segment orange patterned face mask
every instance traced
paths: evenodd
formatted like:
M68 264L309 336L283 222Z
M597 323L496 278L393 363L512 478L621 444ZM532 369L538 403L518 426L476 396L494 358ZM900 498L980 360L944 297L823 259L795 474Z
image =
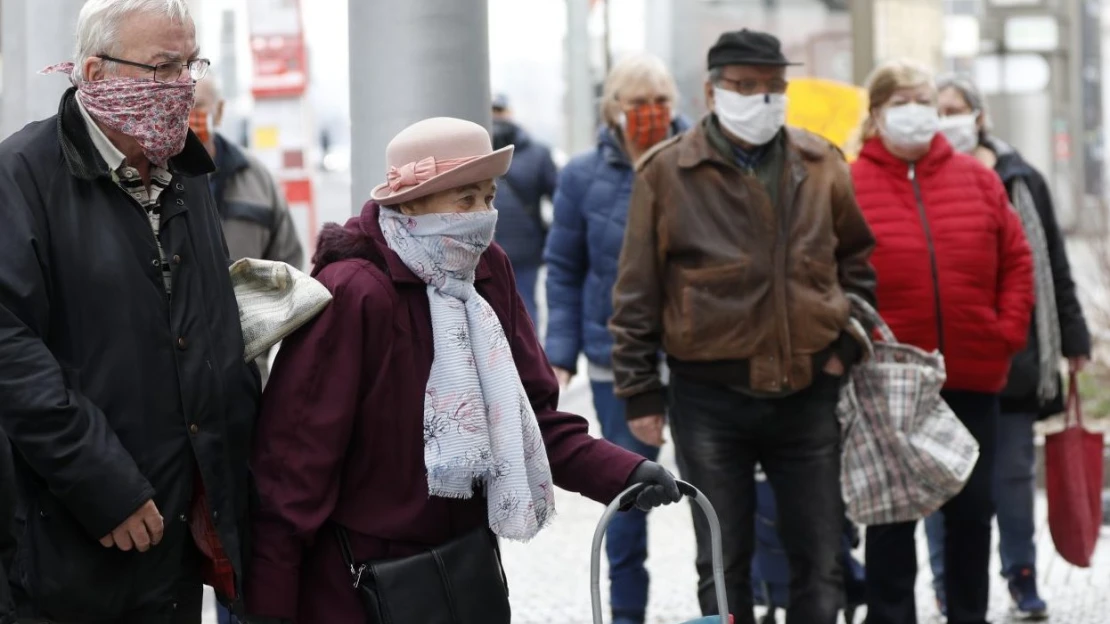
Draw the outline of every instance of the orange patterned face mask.
M633 146L641 150L646 150L669 137L672 118L670 106L666 104L654 103L648 103L637 106L623 113L621 126L627 141Z
M189 122L190 128L202 142L207 144L211 138L211 124L209 114L194 110L190 113Z

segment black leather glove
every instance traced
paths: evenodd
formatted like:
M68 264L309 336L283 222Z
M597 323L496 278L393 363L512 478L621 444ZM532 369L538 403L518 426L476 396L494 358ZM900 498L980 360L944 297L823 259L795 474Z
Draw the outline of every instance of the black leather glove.
M651 461L644 461L635 469L630 477L627 485L644 484L649 485L638 494L634 507L644 511L667 504L675 503L681 501L681 494L675 479L673 475L659 464Z

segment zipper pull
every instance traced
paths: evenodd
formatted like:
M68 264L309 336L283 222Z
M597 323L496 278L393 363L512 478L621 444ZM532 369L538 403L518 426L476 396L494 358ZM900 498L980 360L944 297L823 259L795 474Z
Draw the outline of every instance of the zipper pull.
M908 168L908 172L907 176L909 180L913 181L915 178L915 164L911 163Z

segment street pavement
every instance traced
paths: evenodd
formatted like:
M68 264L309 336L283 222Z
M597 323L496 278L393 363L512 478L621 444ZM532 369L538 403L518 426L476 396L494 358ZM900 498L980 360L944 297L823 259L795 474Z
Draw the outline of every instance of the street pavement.
M578 495L559 490L556 498L557 516L552 526L527 544L505 543L504 552L515 624L591 624L589 570L590 544L603 507ZM686 503L654 511L649 519L649 570L653 574L648 623L653 624L676 624L698 616L695 594L696 576L693 566L694 544L690 508ZM1093 567L1087 570L1075 569L1056 555L1047 528L1045 502L1041 496L1038 512L1038 572L1044 596L1049 602L1052 621L1061 624L1105 624L1110 621L1110 531L1105 531ZM918 608L921 624L942 624L934 604L923 533L919 530L919 561L923 570L918 579ZM563 408L590 417L592 433L599 435L591 406L588 385L583 379L576 379L562 399ZM1003 580L993 578L990 620L996 624L1011 622L1008 611L1010 603ZM671 469L675 470L672 445L665 446L661 461ZM210 595L204 624L217 623ZM603 558L603 596L607 595ZM857 622L863 622L863 610L856 615ZM999 567L996 553L992 571Z

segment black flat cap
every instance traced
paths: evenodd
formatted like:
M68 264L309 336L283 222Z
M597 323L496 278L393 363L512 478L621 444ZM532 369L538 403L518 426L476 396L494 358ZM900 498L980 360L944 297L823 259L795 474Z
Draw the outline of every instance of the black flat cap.
M789 66L802 64L789 62L782 53L780 40L771 34L744 29L739 31L723 33L708 54L708 69L731 65Z

